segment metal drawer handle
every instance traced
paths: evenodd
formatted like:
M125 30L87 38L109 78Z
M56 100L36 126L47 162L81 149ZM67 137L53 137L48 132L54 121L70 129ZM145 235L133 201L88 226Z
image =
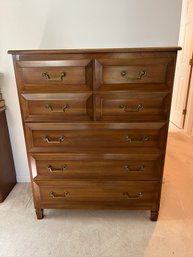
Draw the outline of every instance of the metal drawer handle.
M53 78L52 79L48 72L43 72L42 75L42 77L46 79L46 80L53 81L62 81L66 75L66 73L65 72L61 72L59 77Z
M144 165L139 166L138 168L134 169L132 168L131 170L130 166L126 165L124 167L127 171L128 172L143 172L145 167L144 166Z
M70 195L70 193L68 192L64 192L63 195L57 195L53 192L50 192L49 195L50 196L53 198L64 198Z
M125 105L121 104L120 107L122 109L126 112L139 112L142 108L143 110L144 105L143 104L139 104L134 108L129 108L128 105Z
M130 77L128 76L128 72L124 70L122 71L121 72L121 76L128 80L140 80L146 73L146 71L142 70L137 77Z
M126 138L128 142L129 140L129 143L143 143L150 140L150 137L146 136L142 136L141 138L137 139L132 138L131 136L127 135Z
M57 113L61 113L67 111L65 110L69 108L69 105L67 104L63 105L62 109L60 110L54 110L51 104L48 104L44 107L47 109L51 112Z
M61 168L59 169L52 169L54 168L50 165L46 168L48 168L49 172L54 173L59 173L64 172L67 167L67 165L61 166Z
M139 199L144 196L143 195L141 192L140 192L136 194L130 194L127 192L123 192L123 196L130 200L131 199Z
M64 137L65 138L62 134L58 139L59 140L52 140L47 136L43 137L43 141L47 142L45 143L54 144L59 144L64 141Z

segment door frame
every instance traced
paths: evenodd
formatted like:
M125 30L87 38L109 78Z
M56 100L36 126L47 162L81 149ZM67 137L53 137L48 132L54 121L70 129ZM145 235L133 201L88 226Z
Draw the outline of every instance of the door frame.
M191 68L189 82L189 89L187 97L187 112L185 118L184 126L184 130L187 134L192 136L193 138L193 66L191 63ZM193 59L193 54L192 56L192 61Z
M172 102L171 113L170 118L171 122L181 129L186 133L190 135L193 134L193 78L190 78L193 76L192 65L190 66L189 62L192 57L193 51L193 31L191 28L191 37L186 37L187 29L187 25L192 27L193 21L193 4L192 0L183 0L182 3L181 19L180 26L179 36L179 40L178 44L182 47L182 51L178 53L178 56L176 66L176 73L174 82L174 86Z

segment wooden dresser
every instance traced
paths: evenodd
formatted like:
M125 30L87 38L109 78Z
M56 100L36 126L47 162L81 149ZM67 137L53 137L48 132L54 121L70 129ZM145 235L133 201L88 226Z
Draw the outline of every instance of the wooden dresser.
M43 218L43 209L58 208L134 209L151 210L151 220L157 220L159 209L169 117L175 66L178 47L169 48L105 49L59 50L49 50L9 51L13 57L17 85L22 116L31 175L35 208L38 220Z
M2 100L2 95L0 92L0 203L3 202L10 192L15 185L16 183L16 177L14 163L13 159L12 152L9 135L6 117L5 112L5 103L3 99Z

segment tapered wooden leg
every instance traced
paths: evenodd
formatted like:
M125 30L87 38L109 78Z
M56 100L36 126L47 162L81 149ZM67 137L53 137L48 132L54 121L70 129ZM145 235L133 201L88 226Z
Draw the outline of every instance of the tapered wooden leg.
M159 213L158 211L151 211L151 220L153 221L157 221Z
M36 213L37 219L43 219L44 215L43 213L43 209L36 209Z

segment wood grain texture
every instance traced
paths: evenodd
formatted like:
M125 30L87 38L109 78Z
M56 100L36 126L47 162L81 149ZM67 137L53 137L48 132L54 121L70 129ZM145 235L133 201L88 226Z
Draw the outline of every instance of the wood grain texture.
M35 162L37 172L34 171L34 177L38 176L39 179L59 179L88 179L90 178L95 179L99 178L108 180L110 176L112 180L116 180L121 178L124 180L141 180L152 180L159 179L161 170L159 165L160 159L158 158L154 159L154 157L150 155L149 160L112 160L102 160L104 159L92 160L83 159L81 160L66 160L64 155L64 160L58 160L57 155L55 160L50 160L48 156L46 160L40 160L36 159Z
M39 186L40 184L40 192L42 199L42 205L51 204L53 205L53 207L60 205L65 207L65 204L70 205L82 204L83 209L84 207L84 203L87 204L99 203L101 205L99 206L107 204L114 205L118 210L122 204L129 207L134 207L147 205L149 206L153 205L157 201L159 196L157 190L158 182L138 182L138 185L134 182L123 182L119 183L107 182L100 182L100 184L96 182L79 182L75 181L71 182L66 181L61 183L53 181L52 182L44 180L44 181L36 181Z
M80 120L80 121L84 120L87 121L93 119L93 109L92 105L93 101L92 93L75 93L77 94L68 93L64 94L64 93L41 94L29 93L27 94L23 93L21 98L23 109L24 114L24 118L26 122L33 121L35 122L44 120L49 122L58 121L64 122L67 121Z

